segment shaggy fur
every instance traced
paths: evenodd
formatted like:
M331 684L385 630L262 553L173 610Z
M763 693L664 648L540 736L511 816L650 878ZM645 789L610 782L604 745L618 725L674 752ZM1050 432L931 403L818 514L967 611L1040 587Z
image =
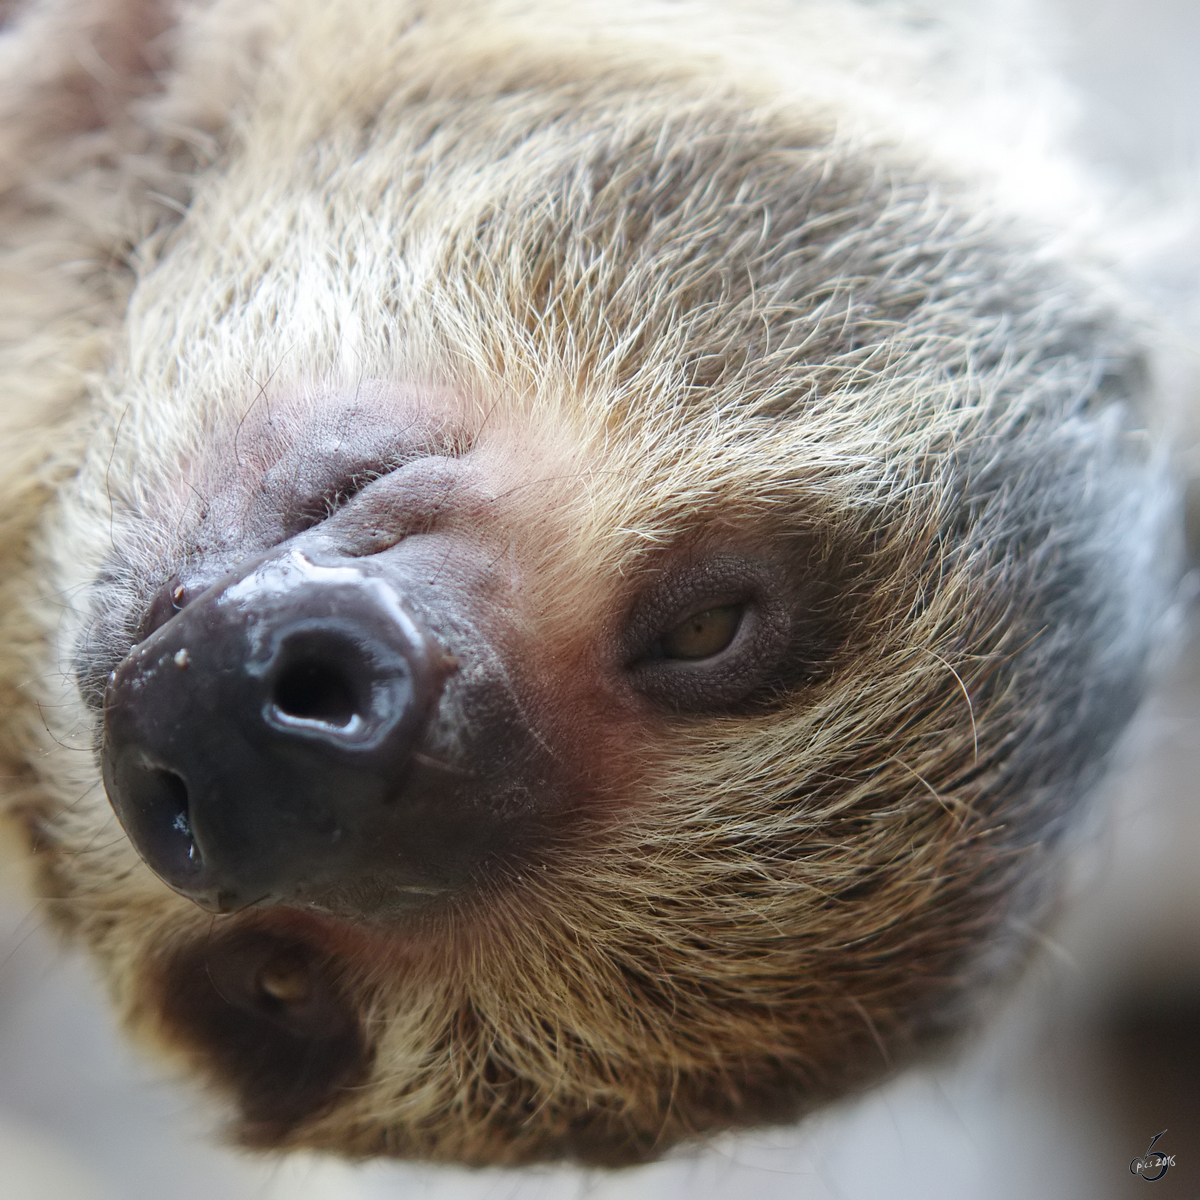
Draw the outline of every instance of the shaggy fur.
M1138 338L1095 277L995 199L1000 189L934 126L915 85L939 52L889 9L813 3L730 13L719 6L293 0L165 5L146 0L43 0L15 16L0 48L3 386L0 439L4 743L8 805L29 832L53 915L97 959L124 1020L231 1096L247 1143L472 1162L641 1161L690 1136L794 1116L893 1070L964 1025L984 984L1010 974L1049 904L1071 814L1137 700L1147 638L1161 601L1158 549L1166 491L1135 424L1146 377ZM289 535L286 503L259 502L289 426L378 380L400 383L461 432L438 453L475 455L491 487L479 535L515 580L534 722L575 773L570 818L537 856L491 878L467 899L382 930L276 909L214 919L168 889L142 864L108 808L94 755L104 681L135 642L155 592L185 569L217 574ZM733 711L695 714L621 707L598 664L644 589L677 560L728 548L759 553L804 582L804 631L769 691ZM355 1068L320 1103L287 1105L233 1062L219 1032L179 1017L191 950L231 931L293 934L319 950L356 1016Z

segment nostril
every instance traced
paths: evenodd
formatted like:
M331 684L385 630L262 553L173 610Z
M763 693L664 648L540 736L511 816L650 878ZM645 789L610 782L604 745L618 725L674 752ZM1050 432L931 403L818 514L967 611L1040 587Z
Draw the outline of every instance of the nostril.
M141 641L150 636L176 615L186 604L189 598L186 587L176 578L172 578L156 591L142 619L137 632L137 640Z
M168 882L177 883L194 875L202 868L202 857L191 828L189 795L186 782L175 772L146 764L141 764L122 773L119 792L123 797L122 818L132 839L151 867Z
M278 713L294 719L316 721L341 728L349 727L359 713L357 691L341 668L331 663L317 660L302 660L290 664L278 675L273 688L272 701Z

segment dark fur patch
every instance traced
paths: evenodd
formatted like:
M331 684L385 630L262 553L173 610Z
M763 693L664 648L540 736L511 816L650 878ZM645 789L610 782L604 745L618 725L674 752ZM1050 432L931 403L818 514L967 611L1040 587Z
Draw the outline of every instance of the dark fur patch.
M262 1147L276 1144L298 1123L334 1103L340 1093L362 1081L369 1072L372 1054L362 1031L355 1005L339 980L329 959L302 942L258 931L243 931L188 946L176 954L162 971L162 1019L175 1038L202 1054L211 1075L237 1092L244 1124L239 1133L246 1143ZM283 972L302 983L308 994L288 1004L262 987L263 974Z

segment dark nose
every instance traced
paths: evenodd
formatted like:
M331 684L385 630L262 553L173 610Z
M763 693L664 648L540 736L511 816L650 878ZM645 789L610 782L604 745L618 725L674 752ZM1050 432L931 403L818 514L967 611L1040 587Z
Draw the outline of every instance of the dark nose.
M110 802L139 853L166 884L210 909L229 912L261 901L301 901L386 876L390 888L426 895L446 885L445 855L423 844L431 836L420 814L429 797L410 795L413 754L452 662L406 608L403 597L387 579L367 572L352 559L316 564L294 549L262 561L212 587L130 653L110 678L105 704L103 775Z

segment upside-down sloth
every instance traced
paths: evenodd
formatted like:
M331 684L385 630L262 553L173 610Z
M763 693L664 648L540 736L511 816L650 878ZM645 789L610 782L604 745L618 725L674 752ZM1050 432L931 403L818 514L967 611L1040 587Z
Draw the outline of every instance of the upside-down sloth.
M966 1025L991 986L1011 976L1049 909L1074 813L1136 701L1161 596L1169 493L1144 424L1145 340L1114 287L1012 204L983 153L955 158L903 10L842 0L757 6L470 0L38 0L9 8L0 46L0 504L4 804L53 921L93 955L125 1024L226 1097L243 1143L479 1163L644 1161L689 1136L793 1118L901 1067Z

